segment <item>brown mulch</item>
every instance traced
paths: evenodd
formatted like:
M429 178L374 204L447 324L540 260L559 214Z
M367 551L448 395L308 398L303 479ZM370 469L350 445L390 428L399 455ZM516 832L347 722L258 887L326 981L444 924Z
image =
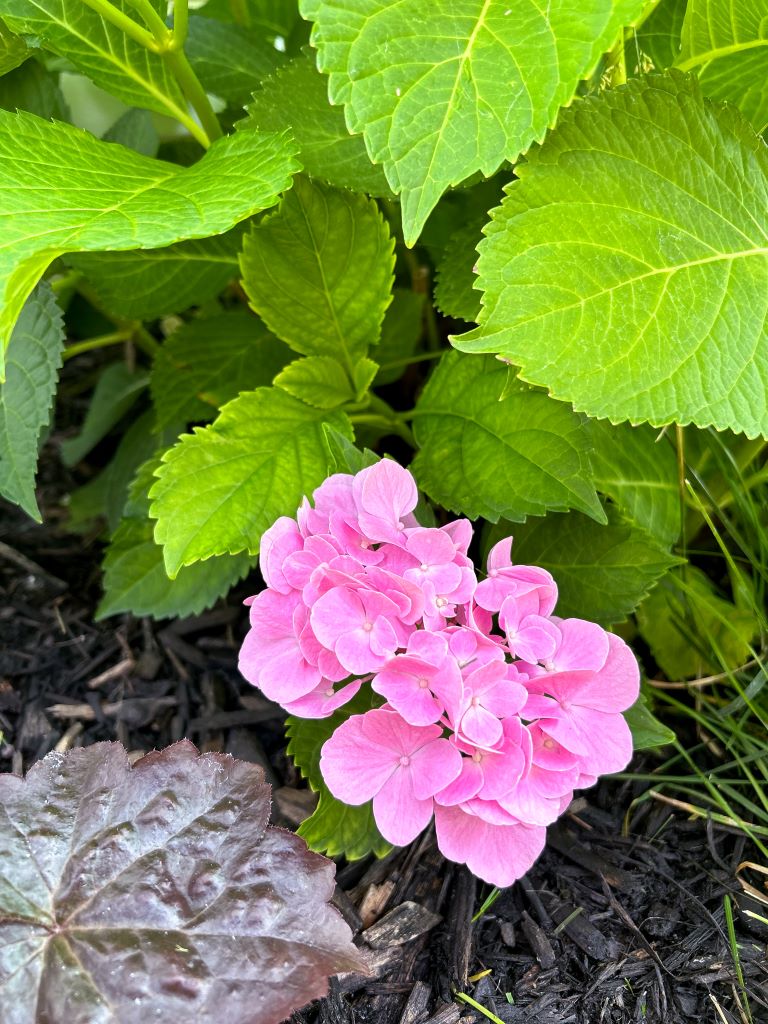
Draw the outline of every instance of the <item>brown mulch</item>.
M742 974L754 1022L768 1022L767 930L744 912L751 909L734 875L739 862L758 857L742 836L707 823L688 821L656 801L633 804L645 784L613 781L582 794L551 833L547 851L526 878L507 891L473 924L472 918L490 889L438 855L431 832L384 859L339 865L336 904L370 954L371 977L343 976L333 981L329 997L291 1018L295 1024L480 1024L489 1018L456 996L462 992L506 1024L626 1024L630 1022L742 1024L736 975L725 923L723 895L733 897ZM98 596L98 543L67 535L52 517L37 527L9 506L1 507L0 522L0 770L21 772L51 750L117 739L135 756L187 736L203 750L226 751L262 765L274 789L274 822L294 828L311 809L314 801L286 756L281 712L239 678L235 660L247 620L240 601L253 587L245 584L209 613L176 622L122 617L94 625L92 615ZM654 762L646 755L636 763L646 771ZM624 833L625 816L631 805L630 828Z

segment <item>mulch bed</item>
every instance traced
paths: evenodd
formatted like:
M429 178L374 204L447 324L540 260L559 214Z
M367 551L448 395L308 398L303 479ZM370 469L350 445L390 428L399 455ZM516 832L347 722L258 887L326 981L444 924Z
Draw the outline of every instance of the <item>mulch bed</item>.
M653 800L633 805L644 784L607 782L579 796L568 814L551 830L547 851L526 878L502 895L475 924L471 919L488 891L464 869L441 859L431 833L384 859L339 865L336 905L369 951L372 975L334 978L329 997L291 1018L295 1024L481 1024L488 1017L455 996L463 992L507 1024L626 1024L630 1022L743 1024L736 997L737 982L724 919L723 894L733 895L743 977L755 1022L768 1022L768 971L765 929L743 912L748 907L734 874L739 862L758 858L744 838L708 823L690 822ZM247 583L207 614L173 623L121 618L94 625L93 612L98 596L98 544L65 534L52 514L38 527L6 505L0 511L0 770L22 772L50 750L117 739L135 756L188 735L202 750L222 750L262 765L274 789L274 822L293 828L311 810L313 799L286 756L281 712L240 679L236 667L237 649L247 624L240 600L250 591ZM646 771L654 762L647 755L636 763ZM629 831L622 833L631 806Z

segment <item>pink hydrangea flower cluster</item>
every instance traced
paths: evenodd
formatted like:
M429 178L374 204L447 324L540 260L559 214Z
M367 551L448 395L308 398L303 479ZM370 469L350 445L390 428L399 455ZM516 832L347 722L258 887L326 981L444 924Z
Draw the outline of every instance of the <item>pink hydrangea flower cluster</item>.
M557 586L546 569L511 562L511 537L498 543L489 554L486 574L480 580L468 553L473 530L469 521L461 518L439 528L421 527L414 516L418 492L410 472L386 459L354 475L331 475L299 509L296 520L282 516L262 538L260 564L267 588L249 601L251 627L239 655L242 675L294 716L327 718L368 685L382 705L343 721L322 748L320 769L331 794L350 806L371 801L379 832L396 846L410 843L434 818L438 845L446 857L467 865L480 879L506 887L528 870L545 845L545 830L569 805L575 789L592 785L599 775L624 769L633 753L630 731L621 713L638 699L639 675L636 660L624 642L590 621L556 617Z

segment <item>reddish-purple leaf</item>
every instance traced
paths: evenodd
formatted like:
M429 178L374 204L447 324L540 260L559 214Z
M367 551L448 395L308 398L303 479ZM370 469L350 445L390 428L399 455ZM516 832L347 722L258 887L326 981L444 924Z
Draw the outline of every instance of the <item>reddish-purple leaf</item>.
M328 903L334 888L333 863L307 850L303 841L292 833L268 826L270 790L257 766L218 754L202 754L186 740L149 754L131 767L121 745L106 742L64 754L51 754L32 768L26 778L0 776L0 1005L3 1024L172 1024L232 1021L238 1024L278 1024L296 1008L325 993L329 974L365 969L346 925Z

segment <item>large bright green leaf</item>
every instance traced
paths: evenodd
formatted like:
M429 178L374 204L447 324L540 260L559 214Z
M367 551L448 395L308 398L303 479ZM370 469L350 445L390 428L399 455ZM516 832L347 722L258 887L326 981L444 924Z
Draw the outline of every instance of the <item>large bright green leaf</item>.
M739 107L759 133L768 125L768 0L689 0L681 33L681 49L677 65L683 70L696 70L704 92L710 97L727 101Z
M611 46L621 27L640 15L645 0L551 0L544 6L521 0L359 0L301 0L302 15L315 23L312 35L320 70L330 74L329 93L332 103L344 104L350 130L364 133L371 160L383 163L391 187L401 196L404 232L407 243L414 244L426 219L444 191L480 170L488 177L506 160L514 160L545 133L562 105L570 102L579 80L591 72L601 54Z
M328 459L323 439L323 421L352 437L347 418L340 412L322 412L302 403L278 388L261 388L242 394L226 405L212 425L185 436L166 453L150 495L153 500L150 514L158 520L154 539L163 545L167 574L174 577L182 566L219 554L242 552L257 553L261 534L281 515L294 515L302 499L321 483L326 475Z
M556 613L564 617L575 616L609 624L624 620L670 567L681 562L645 531L622 520L614 510L608 509L608 525L600 525L579 513L549 514L542 519L533 519L517 527L501 522L492 532L490 542L514 534L513 556L515 563L540 565L550 571L558 584L559 596Z
M82 427L79 434L62 442L61 447L62 460L66 466L73 466L97 445L133 405L148 383L147 373L130 369L124 362L118 362L106 368L99 377Z
M49 263L64 253L82 250L96 251L162 247L183 239L222 233L250 215L274 204L296 169L293 143L285 136L244 132L217 141L199 162L188 169L144 157L121 146L98 141L85 132L65 124L50 123L24 113L13 114L0 110L0 351L3 347L24 301Z
M109 543L104 560L104 595L95 617L99 619L122 612L152 616L156 618L197 614L212 604L249 571L254 560L246 554L220 556L182 569L173 581L165 573L162 548L153 540L153 523L149 520L147 491L154 481L153 473L160 461L156 456L141 467L130 488L124 516Z
M83 0L0 0L0 15L13 31L33 36L47 49L65 58L97 84L130 106L145 107L181 120L189 126L191 120L180 88L161 56L152 52L130 38L119 28L104 19ZM129 0L113 0L115 6L128 16L140 22ZM165 0L148 0L164 20L166 8Z
M330 184L380 196L392 195L382 168L370 162L362 137L349 134L342 109L330 105L327 94L327 81L317 69L313 58L307 55L295 59L263 82L247 109L251 117L237 126L243 129L253 127L265 131L281 130L289 126L300 145L300 159L307 173Z
M239 273L238 258L243 236L242 226L238 226L222 235L180 242L164 248L122 252L80 253L68 257L67 262L84 273L106 307L115 315L128 319L151 319L181 311L206 302L220 293Z
M377 829L370 802L360 806L345 805L334 798L323 781L319 765L322 746L335 730L352 715L365 713L371 706L371 692L365 687L354 699L326 719L302 719L291 716L285 721L289 742L287 750L313 790L319 794L318 806L312 815L300 825L298 832L312 849L332 857L343 855L349 860L357 860L372 853L381 858L392 849Z
M30 56L30 52L24 39L9 30L5 24L0 19L0 75L4 75L21 65Z
M332 358L323 356L311 356L297 359L284 368L274 380L274 384L303 401L320 409L333 409L345 403L361 399L341 364ZM363 359L354 368L355 377L362 372L364 385L361 390L366 391L378 367L371 360Z
M244 310L225 313L205 319L190 321L174 332L161 348L154 362L150 385L159 425L166 426L177 421L187 422L212 420L221 407L242 392L269 385L292 356L286 346L272 335L256 317Z
M299 176L276 213L255 226L245 239L241 263L244 286L252 306L276 335L301 354L328 356L341 363L352 379L353 366L378 340L385 311L391 300L395 246L387 225L374 202L363 196L335 189Z
M647 426L633 427L627 424L612 426L605 421L590 421L590 434L594 449L592 455L595 483L599 490L612 498L628 517L663 543L670 547L679 537L681 526L680 492L676 454L666 434L660 437L658 432Z
M510 378L508 368L492 357L476 358L448 352L435 369L417 405L413 431L420 448L412 467L420 487L438 504L473 518L481 516L495 522L501 517L518 522L530 515L542 515L549 509L578 508L602 522L605 518L592 482L589 455L591 446L586 421L567 406Z
M453 340L462 351L500 353L520 367L523 379L548 387L553 395L594 416L660 425L673 421L768 435L768 221L768 151L735 110L721 109L704 100L695 80L674 74L637 80L575 105L563 114L559 127L519 170L520 180L512 183L480 246L479 279L484 295L479 328Z
M48 423L60 366L64 335L60 312L49 288L42 284L28 300L15 327L8 350L7 378L0 386L0 495L18 504L33 518L40 520L34 485L41 431Z

